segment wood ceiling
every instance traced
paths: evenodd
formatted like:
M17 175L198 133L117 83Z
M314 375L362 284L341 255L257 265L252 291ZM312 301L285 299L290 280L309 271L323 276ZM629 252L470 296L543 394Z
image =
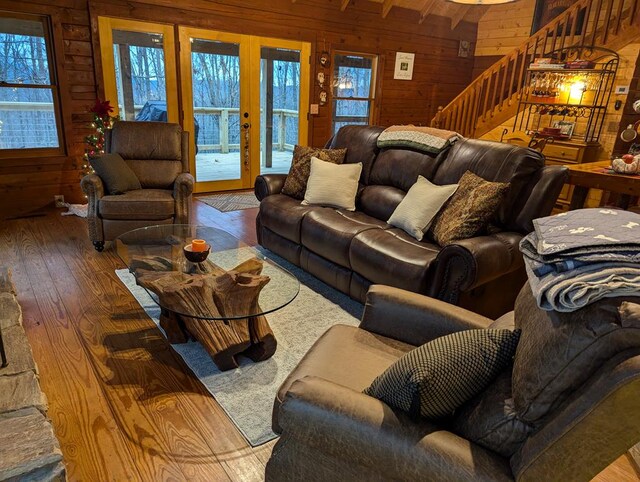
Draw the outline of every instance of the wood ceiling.
M382 18L386 18L394 8L402 8L415 11L416 22L422 24L429 15L436 15L450 18L452 31L462 20L476 24L489 7L481 5L472 5L458 4L445 0L368 0L380 5L380 13ZM339 0L341 11L344 11L357 0Z

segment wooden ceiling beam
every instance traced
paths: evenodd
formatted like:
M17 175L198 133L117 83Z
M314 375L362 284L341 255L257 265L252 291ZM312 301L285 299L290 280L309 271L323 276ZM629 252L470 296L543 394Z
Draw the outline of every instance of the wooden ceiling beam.
M472 5L462 5L461 3L453 14L451 18L451 30L454 30L457 26L472 9Z
M386 17L392 8L395 4L394 0L384 0L382 7L382 13L381 11L382 18L386 18Z
M420 10L420 15L419 24L422 24L426 18L431 12L435 6L437 0L425 0Z
M350 0L341 0L341 6L340 10L342 11L345 11L350 2Z

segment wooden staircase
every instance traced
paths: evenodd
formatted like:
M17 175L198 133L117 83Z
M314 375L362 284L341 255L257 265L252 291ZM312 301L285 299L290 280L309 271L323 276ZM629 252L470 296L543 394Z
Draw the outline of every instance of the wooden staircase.
M516 115L519 96L523 90L526 70L530 63L536 58L557 49L578 45L591 45L617 50L631 43L640 41L640 0L578 0L575 4L533 35L525 42L491 66L474 80L467 88L445 107L439 107L436 115L430 123L434 127L456 131L467 137L478 138Z

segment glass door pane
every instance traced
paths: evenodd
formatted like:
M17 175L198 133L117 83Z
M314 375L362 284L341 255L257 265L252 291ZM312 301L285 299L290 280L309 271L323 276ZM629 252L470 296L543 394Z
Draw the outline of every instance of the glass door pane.
M119 116L121 120L136 121L153 121L178 122L178 105L174 32L172 26L168 25L105 17L98 17L105 97L114 108L113 115Z
M197 182L235 180L241 179L241 158L240 95L240 44L232 43L191 38L192 100L193 104L195 152L196 165L195 174Z
M276 48L262 47L260 59L260 173L287 173L290 169L293 147L298 143L299 135L300 89L301 76L300 71L300 51Z
M117 96L117 102L121 119L131 121L167 121L167 97L163 37L162 33L153 33L135 32L123 30L112 30Z

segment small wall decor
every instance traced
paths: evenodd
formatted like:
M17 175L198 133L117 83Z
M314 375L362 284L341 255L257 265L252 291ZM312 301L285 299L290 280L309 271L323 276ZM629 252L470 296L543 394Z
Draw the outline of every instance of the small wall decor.
M470 51L470 42L465 40L460 40L459 45L458 57L465 58L469 57Z
M318 72L316 77L318 84L318 85L320 88L324 88L325 80L326 80L325 75L326 74L322 71Z
M327 51L322 51L319 57L319 62L321 66L327 68L329 67L331 63L330 58L330 53Z
M320 106L324 106L327 102L327 95L328 97L327 90L326 92L323 88L319 93L319 102Z
M415 53L396 52L396 58L394 74L394 79L407 80L412 80L413 70L415 57Z

